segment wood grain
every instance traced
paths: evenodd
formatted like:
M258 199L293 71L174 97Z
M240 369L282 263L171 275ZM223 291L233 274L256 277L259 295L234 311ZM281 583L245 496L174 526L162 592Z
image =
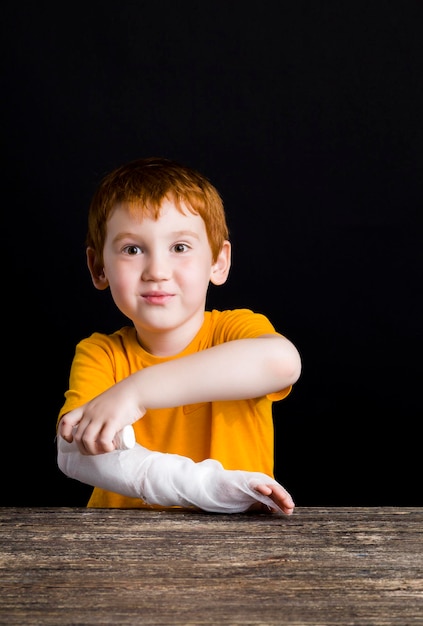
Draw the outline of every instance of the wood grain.
M8 626L19 625L157 624L308 625L423 625L423 508L298 508L292 517L262 514L220 515L182 511L102 510L79 508L1 508L0 560L1 580L0 623Z

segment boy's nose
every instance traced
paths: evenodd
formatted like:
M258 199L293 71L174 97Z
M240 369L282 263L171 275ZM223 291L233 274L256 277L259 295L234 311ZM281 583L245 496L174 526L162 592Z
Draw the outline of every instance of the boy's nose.
M155 254L149 254L146 258L144 267L142 273L142 279L145 280L156 281L165 280L170 277L170 266L168 261L163 254L153 253Z

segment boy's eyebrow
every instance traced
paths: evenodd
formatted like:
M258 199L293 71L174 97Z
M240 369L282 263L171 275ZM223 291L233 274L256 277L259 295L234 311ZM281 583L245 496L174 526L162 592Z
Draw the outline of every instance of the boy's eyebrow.
M180 231L176 231L170 234L172 237L177 238L186 236L190 236L199 239L199 235L195 231L187 230L182 230Z
M176 231L169 233L169 238L175 239L180 238L186 237L186 236L195 238L200 240L199 234L194 231L190 230L182 230L180 231ZM118 242L125 239L132 239L139 238L139 234L134 232L127 231L125 232L117 233L115 237L113 238L113 242Z
M118 242L125 239L134 239L136 236L136 234L132 232L119 232L121 233L117 233L115 237L113 238L113 242Z

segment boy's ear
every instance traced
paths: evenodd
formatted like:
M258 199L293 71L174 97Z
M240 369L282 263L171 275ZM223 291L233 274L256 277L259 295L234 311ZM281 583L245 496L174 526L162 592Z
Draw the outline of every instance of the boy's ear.
M229 272L231 264L231 243L226 239L214 264L212 266L210 279L211 283L217 286L225 283L228 277Z
M109 285L109 284L104 272L104 268L102 266L99 262L96 254L93 248L87 246L86 252L86 256L88 268L90 272L93 284L97 289L102 290L106 289Z

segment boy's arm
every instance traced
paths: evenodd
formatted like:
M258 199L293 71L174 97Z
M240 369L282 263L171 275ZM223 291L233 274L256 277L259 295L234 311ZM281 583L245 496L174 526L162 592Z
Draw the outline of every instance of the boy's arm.
M294 503L289 493L272 478L262 473L234 470L225 470L219 462L210 459L197 463L186 457L178 455L153 452L137 444L130 449L114 451L108 454L94 455L82 455L75 442L68 443L58 436L58 466L69 477L94 486L130 497L142 499L145 503L166 506L196 507L213 513L238 513L253 509L281 512L290 515L294 509Z
M141 418L148 409L167 408L202 402L233 400L259 397L285 389L297 381L301 370L300 356L294 345L287 339L278 335L264 335L257 338L239 339L215 346L203 351L143 369L129 376L87 403L63 416L59 427L61 436L70 443L74 438L82 454L97 454L115 450L113 440L117 432Z

